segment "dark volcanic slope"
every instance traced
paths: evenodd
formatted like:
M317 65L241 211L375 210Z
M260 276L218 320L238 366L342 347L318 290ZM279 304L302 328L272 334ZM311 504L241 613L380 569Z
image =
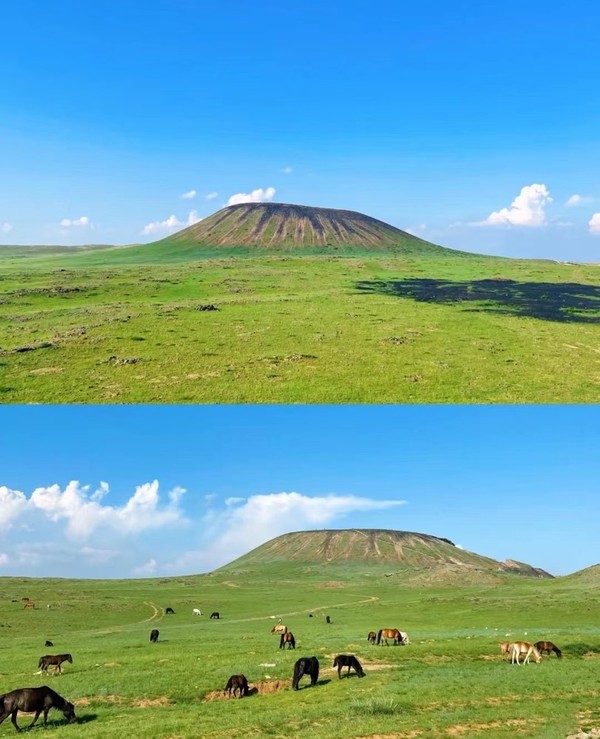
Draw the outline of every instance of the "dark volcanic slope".
M226 566L226 568L237 569L284 561L301 563L330 564L357 563L377 565L423 573L428 572L436 579L443 579L441 573L453 574L478 572L492 575L512 573L537 577L552 577L547 572L512 560L501 562L466 551L454 545L450 540L420 533L372 529L350 529L297 532L283 535L264 544Z
M183 230L159 243L182 244L198 244L214 246L257 246L265 248L290 247L322 247L359 246L371 249L407 246L411 250L432 250L436 252L452 251L431 244L381 221L353 211L274 203L246 203L227 207L194 225Z

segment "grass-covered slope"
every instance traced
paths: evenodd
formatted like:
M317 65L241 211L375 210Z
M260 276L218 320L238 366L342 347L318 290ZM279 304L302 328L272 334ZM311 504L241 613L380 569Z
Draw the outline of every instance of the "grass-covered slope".
M47 684L75 703L79 723L65 727L60 713L50 713L48 731L64 733L72 739L103 739L107 737L241 739L250 736L297 737L300 733L318 739L461 737L562 739L577 729L599 727L597 667L600 659L600 601L585 585L564 578L542 579L507 574L491 583L413 584L346 561L327 567L279 561L242 571L222 570L203 576L121 581L28 580L23 578L0 578L0 694L19 687ZM501 659L498 641L550 639L562 649L563 658L545 657L539 665L513 666ZM297 658L315 655L321 662L320 684L294 692L290 688L293 665ZM369 645L366 634L389 626L407 631L412 642L406 647ZM230 674L244 673L257 693L245 699L222 702L222 690ZM66 664L62 677L36 675L41 654L72 652L73 664ZM338 679L331 665L335 654L356 654L367 676ZM280 617L296 637L296 651L280 650L271 629ZM2 737L15 734L8 720L0 728ZM157 645L148 642L151 628L161 631ZM36 610L23 609L23 596L35 600ZM221 620L209 620L211 611L220 611ZM191 614L195 607L202 609L201 618ZM54 648L44 647L45 639L53 640ZM167 607L173 608L175 615L164 615Z
M260 254L239 258L209 258L178 264L122 264L112 258L128 249L3 260L0 249L0 402L97 403L243 403L247 402L306 403L534 403L597 402L600 372L600 288L598 267L488 258L441 258L372 254L348 256Z

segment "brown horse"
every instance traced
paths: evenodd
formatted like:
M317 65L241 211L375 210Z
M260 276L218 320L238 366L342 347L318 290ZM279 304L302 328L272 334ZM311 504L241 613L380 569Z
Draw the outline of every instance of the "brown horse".
M286 644L289 649L295 649L296 645L295 642L295 638L292 632L287 632L281 634L279 648L285 649Z
M287 628L288 627L283 624L277 624L271 629L271 633L287 633Z
M376 644L377 636L376 632L373 631L369 631L367 639L370 644Z
M24 609L31 608L31 609L35 609L35 604L33 601L27 600L24 604Z
M384 641L385 641L386 646L389 646L388 639L392 639L395 646L399 644L406 645L409 643L408 633L399 631L396 627L393 629L380 629L378 633L376 642L378 645Z
M242 674L230 676L224 690L224 693L231 697L232 693L234 698L237 690L239 693L238 698L249 695L249 688L247 678Z
M500 649L502 657L509 657L511 653L511 649L512 645L510 642L499 642Z
M46 655L39 658L38 668L43 672L47 672L49 666L54 666L55 670L55 674L61 674L63 670L61 666L63 662L73 662L72 655L70 654L62 654L60 655Z
M0 724L11 714L11 720L17 731L23 731L16 722L18 711L35 714L34 720L27 728L32 728L43 711L43 724L46 726L48 713L51 708L60 709L69 723L76 721L74 705L63 698L47 686L42 687L17 689L0 696Z
M559 658L561 658L562 654L561 650L551 641L537 641L534 645L537 650L542 654L547 653L549 656L553 651L557 656Z
M520 665L519 659L519 655L526 654L522 664L528 663L531 655L533 655L535 662L538 663L541 661L541 656L535 645L525 642L519 641L513 643L510 645L511 653L511 664L516 663Z

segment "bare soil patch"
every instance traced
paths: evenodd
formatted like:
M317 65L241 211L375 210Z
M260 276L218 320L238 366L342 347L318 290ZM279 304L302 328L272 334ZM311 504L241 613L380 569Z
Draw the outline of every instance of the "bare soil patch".
M252 686L250 686L250 695L261 694L267 694L279 692L291 686L290 680L286 680L276 679L277 680L259 681L254 682ZM203 702L211 702L221 700L229 700L230 698L221 689L207 693L203 699Z

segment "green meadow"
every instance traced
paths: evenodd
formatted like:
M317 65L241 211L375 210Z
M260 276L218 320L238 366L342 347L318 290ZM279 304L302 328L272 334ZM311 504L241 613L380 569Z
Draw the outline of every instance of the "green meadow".
M78 723L66 726L60 713L51 712L48 733L89 739L120 736L187 738L290 737L303 733L316 739L355 737L524 737L563 738L578 729L600 727L600 586L594 573L550 580L508 575L494 586L408 587L401 574L366 565L320 565L275 563L251 569L225 569L201 576L131 581L93 581L0 579L0 693L20 687L48 684L76 705ZM502 659L497 641L552 639L563 651L563 658L543 657L541 664L512 665ZM298 657L316 655L321 662L320 684L310 689L305 678L298 693L290 689L293 664ZM408 632L412 643L405 647L368 645L367 632L395 626ZM247 698L224 700L220 694L230 674L244 673L257 692ZM331 665L337 653L356 654L367 675L339 680ZM62 676L36 674L39 656L67 652L73 655ZM279 650L277 637L270 632L279 617L297 637L296 651ZM160 629L159 643L149 643L150 629ZM0 728L2 736L14 734L8 720ZM36 610L24 609L22 598L35 600ZM213 610L219 610L222 620L208 619ZM202 617L192 616L194 606L202 609ZM165 615L166 606L174 609L175 615ZM47 638L55 644L52 648L43 647Z
M416 251L381 253L357 249L281 251L258 249L161 248L148 247L68 249L4 247L0 252L0 400L5 403L581 403L597 401L600 387L600 268L596 266L495 258L442 251L424 255Z

